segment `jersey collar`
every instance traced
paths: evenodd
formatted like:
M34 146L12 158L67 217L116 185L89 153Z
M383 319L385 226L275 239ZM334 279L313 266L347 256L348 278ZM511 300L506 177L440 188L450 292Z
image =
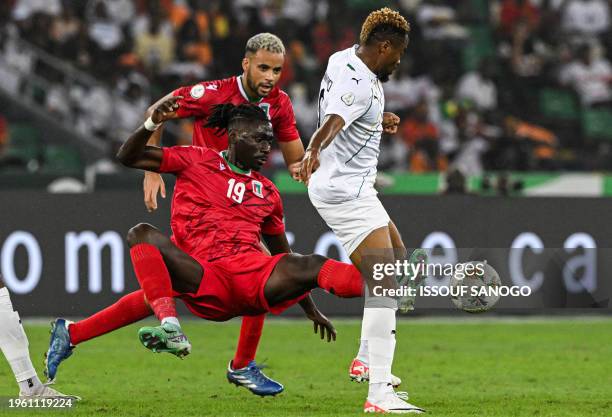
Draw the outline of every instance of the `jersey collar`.
M356 54L356 51L359 45L355 44L353 47L351 47L349 52L350 56L350 63L360 70L361 70L367 73L367 75L374 79L378 78Z
M237 173L250 176L251 174L251 170L244 170L235 165L230 162L229 161L227 157L227 151L222 151L221 150L220 155L225 161L228 165L232 171Z
M250 97L249 96L246 92L243 86L242 81L242 75L236 77L236 79L240 93L248 102L253 103L257 103L262 102L263 98L254 99Z

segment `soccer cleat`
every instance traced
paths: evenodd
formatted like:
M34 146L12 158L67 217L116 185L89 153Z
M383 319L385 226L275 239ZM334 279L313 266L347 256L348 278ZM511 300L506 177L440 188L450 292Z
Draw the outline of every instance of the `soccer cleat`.
M349 370L349 376L352 381L360 383L365 381L369 381L369 367L364 363L358 359L354 359L351 363ZM394 375L391 375L391 383L394 388L396 388L400 386L402 382L400 378Z
M364 407L364 413L377 413L400 414L405 414L409 413L420 414L425 413L425 410L409 403L402 399L394 392L388 392L382 401L366 400Z
M39 392L27 394L20 391L19 397L22 399L34 399L38 398L45 399L53 399L57 398L70 399L77 401L81 400L80 396L71 395L67 395L60 392L54 389L49 387L50 383L43 384L41 389Z
M398 284L409 288L415 291L424 280L426 276L424 273L428 258L427 252L423 249L415 249L409 257L408 263L414 265L421 265L413 276L413 270L409 268L409 273L398 277ZM416 295L410 295L408 294L398 298L398 308L401 313L405 313L414 310L414 306Z
M74 347L70 342L70 336L68 326L72 322L62 318L58 318L51 323L51 334L49 348L45 355L45 368L44 373L47 377L49 382L55 381L57 371L60 363L72 355Z
M238 386L243 386L255 394L261 396L274 396L284 391L283 385L266 376L261 370L264 366L258 366L254 360L245 367L237 370L232 369L232 361L228 364L227 377L229 382Z
M180 326L170 323L164 323L163 325L152 327L143 327L138 332L139 339L146 348L156 353L168 352L175 355L181 359L191 353L191 345L186 336L183 332Z

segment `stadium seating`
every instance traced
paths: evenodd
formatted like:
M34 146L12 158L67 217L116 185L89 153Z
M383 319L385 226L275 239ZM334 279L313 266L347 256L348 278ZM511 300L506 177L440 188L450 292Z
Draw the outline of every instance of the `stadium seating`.
M24 124L14 124L10 126L9 133L9 145L6 157L8 159L21 161L25 166L29 161L38 159L40 155L40 141L41 133L37 128Z
M540 112L546 119L558 121L573 121L578 120L580 113L580 108L574 93L563 89L545 88L539 92L539 98Z
M44 147L43 157L43 165L41 171L45 173L53 173L65 175L82 175L83 164L78 150L72 146L66 145L48 145Z
M582 114L582 126L585 137L589 139L612 140L612 110L606 109L585 109Z

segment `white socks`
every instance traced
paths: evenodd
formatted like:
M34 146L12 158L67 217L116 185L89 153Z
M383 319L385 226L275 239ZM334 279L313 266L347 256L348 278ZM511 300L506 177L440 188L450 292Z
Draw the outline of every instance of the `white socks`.
M165 317L161 322L162 325L166 323L170 323L175 325L179 327L181 327L179 321L177 317L173 317L172 316L168 317Z
M365 308L362 327L362 338L367 339L367 348L369 352L369 387L368 400L379 400L383 394L392 389L391 382L391 369L394 355L395 345L395 337L396 319L395 310L390 308Z
M10 366L20 387L22 393L28 394L39 391L42 384L38 378L29 356L28 345L28 340L20 321L19 314L13 310L9 295L7 288L0 288L0 329L2 329L2 333L0 333L0 347Z
M369 363L368 341L367 340L363 338L363 331L362 334L362 338L360 341L360 346L356 358L357 359L366 365L370 364Z

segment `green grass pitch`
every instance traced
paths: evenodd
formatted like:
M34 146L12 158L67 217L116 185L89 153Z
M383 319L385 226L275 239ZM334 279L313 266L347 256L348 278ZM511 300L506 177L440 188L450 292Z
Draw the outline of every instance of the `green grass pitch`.
M222 324L187 320L183 325L193 345L193 353L183 361L166 354L153 354L139 344L136 335L139 324L82 344L62 366L58 375L57 389L82 396L83 400L75 409L63 411L14 410L1 405L0 416L138 416L142 417L185 416L360 416L368 386L349 382L346 369L356 352L360 326L358 321L336 321L338 341L330 344L320 342L307 321L267 320L258 360L267 360L269 375L285 384L285 392L275 398L261 398L227 383L224 370L233 353L239 329L239 321ZM403 320L398 323L394 373L401 377L413 403L427 409L430 416L538 416L612 416L612 321L608 319L542 320L535 319L497 320ZM48 342L48 326L36 324L25 327L30 339L30 352L42 377L42 357ZM13 396L18 391L6 361L0 360L0 396Z

